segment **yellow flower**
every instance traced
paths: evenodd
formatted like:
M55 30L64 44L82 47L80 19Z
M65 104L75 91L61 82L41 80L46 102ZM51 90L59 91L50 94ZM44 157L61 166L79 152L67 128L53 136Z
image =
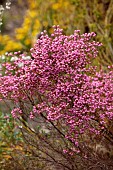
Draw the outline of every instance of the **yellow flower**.
M27 16L24 20L24 25L30 25L32 22L30 18L28 17Z
M52 6L52 9L56 10L60 8L61 6L62 5L58 3L54 3Z
M29 0L28 0L29 4L29 8L32 9L36 9L38 2L37 4L36 0L31 0L33 1Z
M33 18L37 16L37 11L32 11L34 10L28 12L29 17Z
M31 39L27 39L24 41L25 45L29 46L27 45L31 45Z
M5 49L7 52L10 51L18 50L22 48L22 45L19 43L13 42L15 41L9 40L11 41L8 41L5 47Z

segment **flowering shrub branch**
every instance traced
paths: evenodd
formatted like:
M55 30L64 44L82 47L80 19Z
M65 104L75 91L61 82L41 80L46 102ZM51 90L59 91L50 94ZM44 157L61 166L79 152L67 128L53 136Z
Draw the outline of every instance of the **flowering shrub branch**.
M102 44L92 40L96 33L87 33L80 35L80 31L76 30L73 35L68 36L64 35L62 30L58 26L54 26L54 31L49 37L46 31L42 32L40 38L31 50L31 58L27 58L27 56L18 52L13 54L9 53L9 57L14 57L12 62L3 63L2 66L5 71L4 75L0 77L0 92L1 98L8 100L14 103L14 108L11 113L17 119L21 120L27 128L27 133L32 126L30 122L34 121L36 125L41 125L39 129L35 127L31 130L34 134L35 138L35 144L40 138L40 142L34 146L43 152L42 156L45 160L49 156L50 160L56 161L58 165L62 163L57 160L53 160L50 149L56 149L59 153L59 145L60 143L62 147L61 152L63 158L66 153L70 162L68 166L64 160L63 166L69 169L76 169L77 164L71 160L78 155L78 160L80 156L83 160L87 158L87 162L91 154L96 160L94 146L102 137L111 143L113 143L113 134L112 130L113 110L112 104L113 88L112 80L113 74L112 70L105 74L101 69L98 73L95 67L91 65L92 60L97 56L98 52L97 48ZM46 150L44 151L41 147L41 140L45 143L43 147L46 146ZM54 141L57 141L59 144L54 145ZM44 136L41 134L44 130ZM69 154L72 157L69 159ZM51 143L49 144L47 148L47 143Z

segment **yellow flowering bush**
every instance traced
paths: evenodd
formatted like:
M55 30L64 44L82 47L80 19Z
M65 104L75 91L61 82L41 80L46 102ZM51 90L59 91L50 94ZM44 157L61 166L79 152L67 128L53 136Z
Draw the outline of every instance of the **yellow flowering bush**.
M46 0L48 1L34 0L32 1L28 0L29 8L26 13L22 27L16 29L16 33L15 35L17 40L19 40L26 49L30 48L36 39L38 34L40 34L41 31L45 29L46 29L50 34L52 30L51 29L52 25L60 25L64 30L67 34L69 34L73 32L74 30L80 28L76 26L78 21L78 25L82 25L80 19L84 19L83 18L82 16L78 14L77 18L75 17L76 13L75 7L76 9L77 1L74 5L72 1L64 0ZM82 29L83 31L81 32L84 32L84 27Z
M30 48L33 43L33 41L37 34L40 30L40 23L37 16L37 11L33 9L29 9L26 14L24 21L21 28L16 29L16 36L15 34L17 41L18 39L25 48Z
M22 44L21 43L16 41L12 39L11 38L10 36L6 35L0 35L0 54L4 54L6 52L10 51L14 51L22 49Z

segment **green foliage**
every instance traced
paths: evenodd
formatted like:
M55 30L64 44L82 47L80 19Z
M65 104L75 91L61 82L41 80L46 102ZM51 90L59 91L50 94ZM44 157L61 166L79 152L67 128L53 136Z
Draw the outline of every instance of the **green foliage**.
M19 132L16 132L14 129L14 121L11 115L12 114L8 114L5 116L1 111L0 114L0 153L4 154L1 156L9 154L12 150L11 144L12 145L18 144L17 143L18 141L22 139L21 138Z

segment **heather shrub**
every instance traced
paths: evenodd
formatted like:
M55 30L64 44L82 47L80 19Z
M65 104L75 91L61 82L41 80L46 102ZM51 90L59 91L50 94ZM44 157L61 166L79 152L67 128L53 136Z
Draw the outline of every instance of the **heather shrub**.
M101 43L94 41L95 34L94 32L90 33L80 34L80 30L75 30L73 35L67 36L63 34L63 30L58 27L60 26L53 26L54 30L50 37L44 30L31 51L31 56L27 56L25 53L17 52L8 54L9 61L2 64L2 68L0 80L0 94L1 100L4 99L12 104L12 109L11 114L20 125L20 128L26 143L31 148L30 153L37 162L42 162L46 169L57 169L57 168L73 170L90 169L113 169L112 160L112 143L113 135L112 128L113 110L112 106L113 86L112 80L113 74L111 66L106 73L101 68L99 72L96 66L92 66L92 61L97 57L98 51L98 47L101 46Z

